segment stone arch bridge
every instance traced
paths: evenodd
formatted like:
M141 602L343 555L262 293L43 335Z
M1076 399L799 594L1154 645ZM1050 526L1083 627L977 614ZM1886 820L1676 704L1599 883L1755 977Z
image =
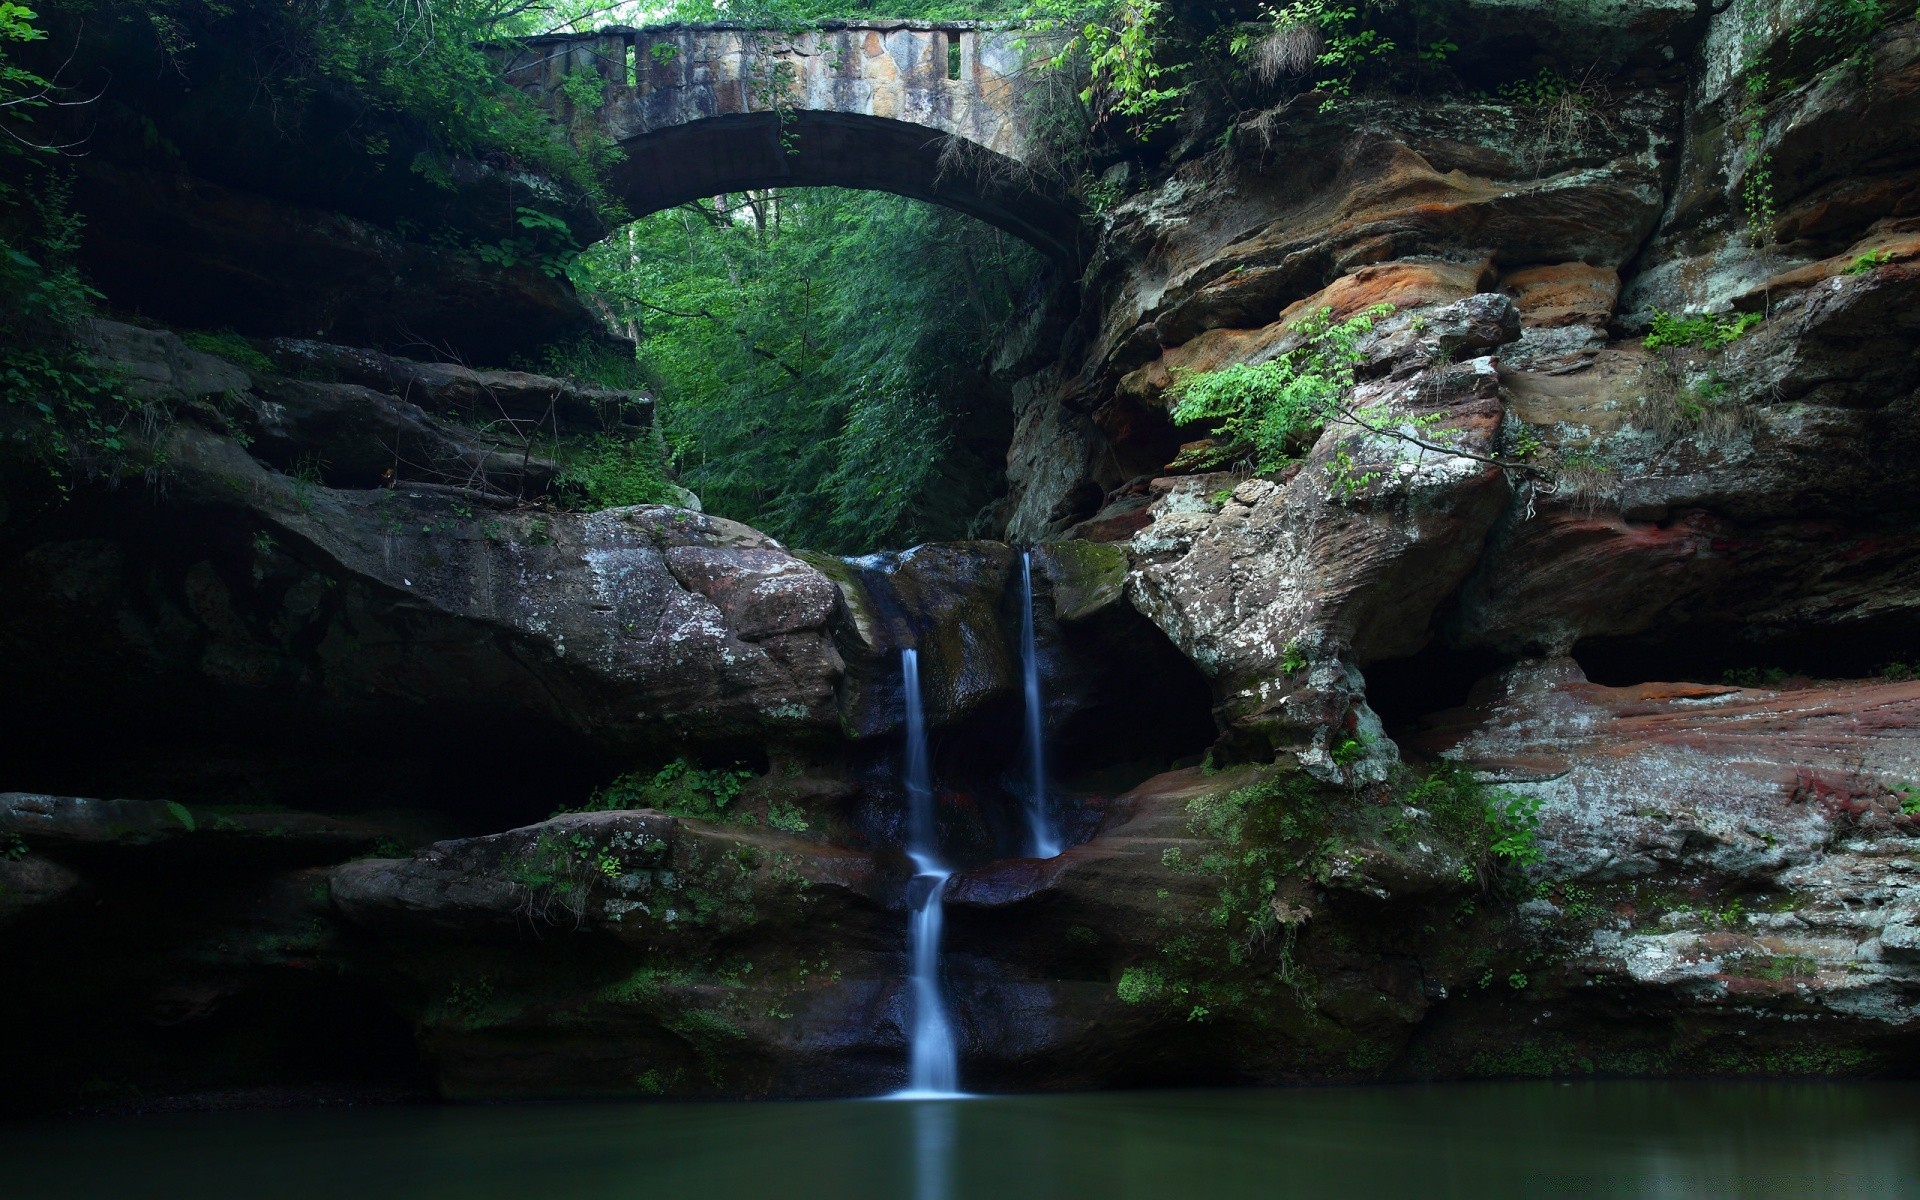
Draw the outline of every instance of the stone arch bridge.
M733 24L679 25L530 38L505 62L508 80L566 122L592 121L626 153L610 183L637 215L717 194L772 187L837 186L880 190L941 204L1001 227L1059 260L1077 260L1080 242L1078 209L1035 165L1036 150L1020 104L1022 73L1030 57L1021 32L974 24L895 21L882 24L831 23L801 32L770 31Z

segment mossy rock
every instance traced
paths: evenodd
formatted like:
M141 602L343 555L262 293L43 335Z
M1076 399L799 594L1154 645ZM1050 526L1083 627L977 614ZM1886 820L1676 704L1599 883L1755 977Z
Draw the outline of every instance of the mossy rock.
M1062 541L1036 547L1033 552L1034 567L1052 583L1055 616L1064 623L1082 620L1124 600L1124 587L1131 564L1127 552L1119 545L1081 541Z

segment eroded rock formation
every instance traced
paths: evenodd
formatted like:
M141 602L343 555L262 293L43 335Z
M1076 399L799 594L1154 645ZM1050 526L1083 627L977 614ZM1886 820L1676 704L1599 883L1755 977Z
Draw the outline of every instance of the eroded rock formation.
M864 1094L897 1084L905 1067L899 650L920 650L950 856L948 974L968 1085L998 1088L1502 1075L1911 1073L1920 1025L1920 684L1916 501L1920 34L1909 20L1750 109L1741 74L1794 43L1774 6L1467 4L1532 51L1616 65L1601 94L1560 110L1460 96L1304 97L1115 169L1130 191L1095 224L1086 274L1036 298L996 362L1018 399L1004 534L1033 548L1038 630L1068 852L1045 862L1006 857L1017 843L1019 551L987 540L839 561L688 507L569 512L551 504L557 470L526 429L646 424L647 399L529 373L415 360L394 328L429 317L485 342L464 303L507 304L535 342L586 328L563 289L507 271L471 291L456 258L254 208L292 203L278 174L242 205L212 155L154 220L299 232L313 270L250 285L252 365L195 350L149 321L95 325L94 353L177 412L157 482L45 504L10 484L0 530L0 665L30 706L0 801L0 940L26 979L0 1011L41 1040L3 1067L21 1108L261 1082L343 1079L444 1094ZM1186 471L1207 431L1173 425L1168 392L1183 375L1287 354L1310 313L1348 317L1391 304L1360 343L1354 408L1282 472ZM138 308L167 272L210 285L249 244L219 232L102 275ZM656 771L728 771L700 813L591 804L640 795ZM342 238L407 269L403 286L333 277ZM105 164L86 168L110 247L128 195ZM1648 343L1656 313L1736 331L1705 344ZM319 197L333 211L371 220L392 197ZM1770 164L1773 210L1745 202L1757 153ZM501 185L477 169L463 197Z

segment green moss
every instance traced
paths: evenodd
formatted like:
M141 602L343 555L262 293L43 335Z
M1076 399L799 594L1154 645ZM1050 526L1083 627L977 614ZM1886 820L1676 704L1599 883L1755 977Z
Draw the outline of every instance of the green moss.
M1468 1070L1470 1074L1483 1077L1543 1078L1580 1073L1580 1067L1591 1063L1569 1044L1559 1039L1523 1038L1508 1045L1476 1054L1469 1063Z
M1130 559L1125 549L1117 545L1076 540L1046 544L1033 550L1035 568L1052 582L1054 613L1062 621L1079 620L1121 600L1130 566Z
M256 375L269 375L277 372L274 361L258 350L245 338L229 329L217 332L193 331L180 334L182 341L191 348L220 358Z

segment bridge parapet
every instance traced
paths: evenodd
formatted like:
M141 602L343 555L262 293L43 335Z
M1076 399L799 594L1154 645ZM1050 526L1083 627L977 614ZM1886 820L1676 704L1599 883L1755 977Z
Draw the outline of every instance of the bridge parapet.
M705 118L756 113L820 112L870 116L924 126L936 134L952 134L1023 163L1030 152L1016 84L1030 53L1024 31L976 23L885 22L881 23L830 22L799 32L776 31L729 23L687 24L643 28L611 27L592 34L533 37L506 64L509 82L570 119L576 114L567 80L581 74L596 74L604 88L596 119L616 142Z

